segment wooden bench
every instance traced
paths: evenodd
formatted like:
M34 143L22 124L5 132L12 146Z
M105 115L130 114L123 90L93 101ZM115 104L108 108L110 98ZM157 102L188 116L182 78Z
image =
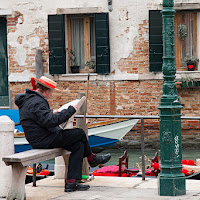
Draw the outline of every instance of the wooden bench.
M5 155L2 159L5 163L7 165L12 165L12 182L11 187L9 191L7 199L10 200L16 199L19 200L26 199L25 184L26 175L29 165L48 160L55 158L55 157L68 155L71 153L66 150L61 148L57 148L53 149L34 149L23 152L18 153L6 156Z

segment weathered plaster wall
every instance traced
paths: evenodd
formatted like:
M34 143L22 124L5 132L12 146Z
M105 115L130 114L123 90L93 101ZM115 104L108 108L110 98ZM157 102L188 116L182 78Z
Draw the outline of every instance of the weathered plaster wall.
M48 26L47 16L50 14L56 14L58 8L83 8L98 7L103 12L108 12L108 8L107 1L62 1L31 1L26 0L22 1L7 1L2 7L6 9L11 9L13 13L13 18L17 21L13 25L8 27L9 30L8 35L9 54L13 58L9 62L10 72L9 81L21 81L22 79L20 73L24 72L27 76L27 80L34 74L34 57L36 49L42 49L44 54L44 60L46 63L45 68L45 72L48 73ZM119 0L113 1L113 11L109 13L110 29L111 68L114 73L114 76L130 73L138 73L133 70L124 70L117 66L119 61L124 58L127 58L131 56L136 46L135 40L138 40L138 36L141 31L138 27L145 23L147 30L148 28L148 24L146 20L148 19L148 10L150 6L153 7L158 1L149 2L144 0L138 1L127 0L127 1L123 3ZM148 40L148 30L143 36L142 34L143 40Z

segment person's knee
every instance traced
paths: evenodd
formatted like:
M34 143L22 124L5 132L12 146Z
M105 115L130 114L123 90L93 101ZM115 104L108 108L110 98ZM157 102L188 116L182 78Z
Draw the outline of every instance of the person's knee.
M86 138L87 139L86 135L84 130L80 128L78 128L79 132L79 134L80 134L82 138Z

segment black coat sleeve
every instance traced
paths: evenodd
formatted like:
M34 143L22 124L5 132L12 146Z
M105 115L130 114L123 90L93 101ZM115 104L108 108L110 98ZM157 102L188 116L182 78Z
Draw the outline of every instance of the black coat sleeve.
M55 127L68 120L76 111L74 107L73 106L69 106L68 109L65 109L60 112L53 114L53 112L50 108L49 110L48 104L45 104L47 103L43 101L39 101L33 105L30 105L29 108L31 110L29 110L33 115L33 117L38 124L46 128L51 128Z

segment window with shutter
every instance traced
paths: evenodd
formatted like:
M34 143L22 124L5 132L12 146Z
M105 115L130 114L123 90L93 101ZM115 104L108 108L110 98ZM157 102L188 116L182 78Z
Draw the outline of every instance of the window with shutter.
M96 72L100 74L108 74L110 71L110 57L109 36L109 32L108 13L101 13L97 14L80 14L66 15L65 21L63 15L53 15L49 16L49 52L50 74L61 74L66 73L66 71L72 72L77 69L78 65L79 70L73 72L75 73L81 73ZM68 62L65 62L65 58L66 54ZM65 36L65 26L66 27L66 38ZM66 44L64 39L67 38ZM67 50L67 52L64 51Z
M99 13L95 14L95 23L96 41L96 52L97 58L96 56L97 68L97 73L102 74L106 74L110 73L110 55L109 36L109 24L108 13Z
M197 40L198 42L197 33L198 29L197 26L198 22L197 17L197 12L193 11L178 11L175 15L174 21L175 23L175 47L176 61L176 65L177 69L183 71L187 69L186 63L184 63L184 57L187 55L192 56L196 56L198 55L197 48ZM162 29L162 15L159 10L155 10L153 11L149 11L149 52L150 70L151 72L155 72L162 71L162 58L163 54ZM186 25L187 29L187 35L184 39L180 38L180 34L178 32L179 26L183 24Z
M7 23L6 18L2 17L0 17L0 87L0 106L9 106L9 102L8 85L8 64L7 47Z
M162 71L162 62L163 50L162 31L162 16L160 12L161 11L156 10L154 11L149 11L149 57L150 71L153 72L157 72Z
M49 66L50 74L65 74L66 72L66 60L65 41L65 32L64 15L49 15L48 18L48 23L49 43Z

